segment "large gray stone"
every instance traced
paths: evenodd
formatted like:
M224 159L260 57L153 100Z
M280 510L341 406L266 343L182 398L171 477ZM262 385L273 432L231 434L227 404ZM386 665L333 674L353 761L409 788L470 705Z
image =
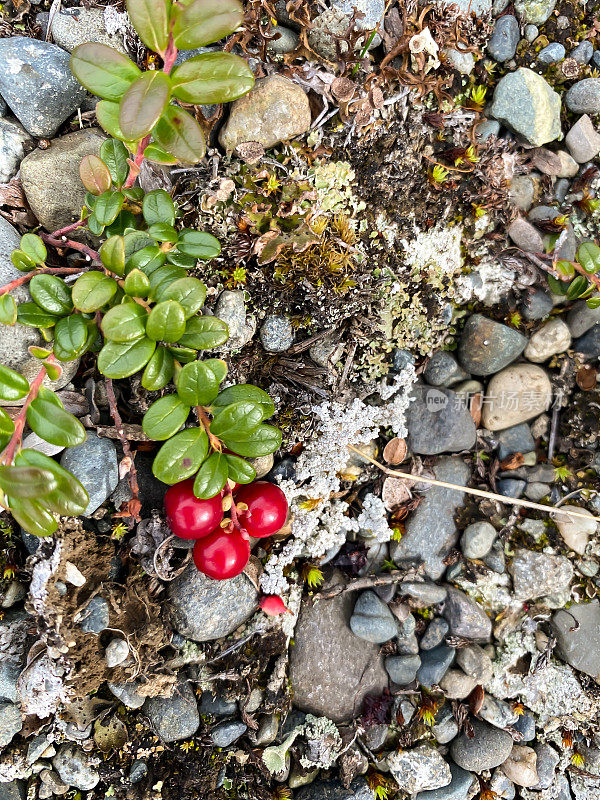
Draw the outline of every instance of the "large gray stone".
M520 67L516 71L508 73L497 84L490 113L496 119L526 139L530 145L539 146L557 139L561 134L560 114L561 104L560 97L540 75L525 67Z
M600 307L595 309L590 308L585 300L577 301L567 314L566 319L569 329L573 337L580 337L597 324L600 324Z
M300 789L295 795L296 800L373 800L373 793L369 788L364 778L356 778L347 789L336 779L332 779L317 781Z
M600 604L597 598L588 603L572 604L568 610L561 609L553 615L551 625L553 632L557 639L557 654L565 661L576 669L590 675L598 681L600 677Z
M595 357L600 355L600 323L591 328L582 336L577 339L574 343L574 348L575 352L580 353L586 356L590 356Z
M63 8L54 16L51 31L51 38L57 45L70 53L78 45L88 42L97 42L111 47L128 56L128 54L123 42L123 35L107 32L105 24L105 16L103 8L90 8L76 7L74 8ZM41 25L44 35L47 31L49 14L41 13L36 16L36 22Z
M503 763L509 756L513 746L513 739L509 733L479 720L472 718L473 738L464 733L451 743L451 754L455 762L465 770L479 773L487 769L491 769Z
M575 161L582 164L594 158L600 151L600 137L588 115L582 115L570 129L565 138L565 142L570 154Z
M456 650L445 645L440 645L428 651L421 652L421 664L417 672L416 676L418 683L428 689L439 684L455 659Z
M349 592L327 600L320 600L313 605L307 602L303 605L296 628L290 658L290 678L294 705L302 710L319 715L325 715L335 722L349 721L359 713L366 694L380 695L388 684L388 678L378 646L355 636L348 627L355 600ZM329 587L343 580L335 574Z
M437 748L428 744L421 744L412 749L404 749L394 753L387 759L391 774L402 792L411 795L419 791L436 789L448 785L451 781L451 774L449 766Z
M144 709L147 714L154 729L160 738L165 742L171 742L192 737L196 732L200 724L200 720L196 698L192 690L187 683L180 683L175 688L173 694L170 698L149 698L146 702Z
M571 562L564 556L542 553L521 549L516 552L509 569L513 577L513 584L516 598L520 600L530 600L563 592L569 587L573 574L573 568Z
M229 634L249 618L256 609L258 595L252 583L243 573L231 579L220 581L214 580L199 572L194 565L190 565L179 577L169 584L169 594L172 618L174 627L181 635L199 642L214 640Z
M16 703L18 699L17 690L17 681L26 659L26 647L27 633L31 620L25 612L11 610L4 613L0 626L0 700L7 700Z
M25 800L26 794L26 783L20 780L16 780L8 783L0 783L0 800Z
M424 495L420 504L410 516L406 525L406 530L400 541L391 543L391 556L394 561L411 560L424 562L426 574L434 580L440 579L446 568L442 561L459 539L453 515L463 502L464 494L455 490L436 486L432 486ZM469 481L470 469L459 457L441 457L434 468L435 479L463 486Z
M412 452L424 455L434 455L446 452L457 452L468 449L474 446L476 438L475 424L466 404L456 393L449 389L428 387L418 385L413 387L411 395L414 399L410 404L406 413L409 447Z
M598 114L600 111L600 78L587 78L579 81L569 88L565 95L565 102L568 109L574 113L579 114Z
M505 61L514 57L519 40L520 33L518 21L513 15L507 14L497 19L495 23L492 35L488 42L487 47L488 52L496 61L501 62Z
M447 598L445 602L443 614L449 625L450 634L475 641L488 641L491 635L492 626L491 621L483 609L471 598L461 591L453 587L449 587Z
M25 155L26 149L33 145L32 138L18 122L12 120L0 118L0 183L7 183L16 175L20 164Z
M541 25L548 20L556 4L556 0L516 0L515 5L515 10L520 17L523 23L527 23L537 25Z
M23 722L20 710L16 704L9 702L0 702L0 748L6 747L21 730L23 726Z
M436 789L420 792L416 795L415 800L466 800L469 795L469 791L474 778L472 774L451 762L449 766L451 774L451 782L445 786Z
M88 431L86 441L80 445L66 449L63 453L60 460L61 465L73 473L87 490L90 498L84 516L90 516L109 496L114 490L118 482L118 464L115 444L112 440L98 437L95 433Z
M25 37L11 37L0 40L0 60L4 66L0 73L0 93L19 120L30 134L37 137L52 137L63 122L74 113L86 97L86 93L69 69L69 54L55 45Z
M493 431L509 428L538 416L549 409L552 399L552 387L547 374L541 367L529 363L512 365L493 376L488 385L487 400L483 407L482 416L483 425Z
M521 354L527 345L527 338L517 331L509 327L478 314L473 314L468 318L461 335L458 351L459 359L462 365L467 371L477 375L487 375L495 373L507 366Z

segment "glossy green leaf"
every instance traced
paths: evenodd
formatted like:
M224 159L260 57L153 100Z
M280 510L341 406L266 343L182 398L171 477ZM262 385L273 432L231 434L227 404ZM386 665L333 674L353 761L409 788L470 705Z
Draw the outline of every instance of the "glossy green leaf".
M566 293L567 299L573 300L581 296L588 290L589 286L587 279L583 276L579 275L570 283Z
M151 142L144 150L144 158L151 162L168 165L177 164L177 159L155 143Z
M77 46L72 52L70 60L71 70L79 82L93 94L110 101L119 101L132 82L142 74L137 66L128 58L107 45L89 42Z
M206 285L196 278L190 277L183 277L169 284L160 294L157 299L160 301L169 300L176 300L184 309L186 320L199 311L205 303L207 291Z
M191 408L176 395L168 395L157 400L152 404L144 416L142 423L144 433L150 438L156 441L162 441L170 438L178 431L187 420Z
M185 365L182 369L177 380L177 393L184 402L191 406L207 406L214 400L218 393L219 383L214 372L203 361L195 361Z
M560 260L556 262L556 270L562 275L569 277L573 277L575 274L575 270L572 262L565 260Z
M17 319L19 323L32 327L45 328L49 328L53 326L60 317L52 314L42 309L35 302L21 303L17 308Z
M52 349L44 348L34 345L30 345L28 348L30 354L39 359L44 359L48 357L53 352Z
M166 259L165 255L155 243L135 252L131 256L126 262L126 267L127 271L138 269L142 271L148 276L152 274L152 272L160 267L165 263Z
M203 361L206 366L211 369L217 380L219 384L223 381L227 374L227 365L225 361L221 359L211 358L213 359L207 359Z
M87 228L90 232L96 236L101 236L104 232L105 227L97 218L93 212L86 219Z
M61 377L63 370L62 366L54 361L50 361L50 359L45 359L42 363L46 370L46 374L51 381L57 381ZM63 358L62 360L68 360Z
M17 305L13 296L8 293L0 296L0 323L6 325L13 326L17 319Z
M26 272L32 271L36 268L36 264L26 253L18 249L13 251L12 250L10 257L13 264L19 271Z
M178 49L194 49L218 41L231 33L243 22L243 10L241 4L235 0L182 0L173 6L172 17L174 22L173 29L173 35L175 44Z
M227 340L229 333L226 323L216 317L204 316L199 317L195 316L188 319L185 332L179 341L180 346L193 348L198 350L214 348L222 344Z
M168 242L172 244L176 243L178 241L179 235L173 226L163 223L155 223L149 227L148 232L155 240L162 242Z
M168 300L157 304L152 310L149 315L146 327L146 334L155 341L176 342L181 338L186 328L186 322L183 308L175 300Z
M120 127L119 118L120 107L118 103L113 102L106 100L101 100L96 105L96 116L99 124L106 133L118 140L125 141L127 140Z
M60 409L64 409L62 402L58 396L50 389L42 385L38 392L38 397Z
M187 103L200 104L214 104L230 102L247 93L254 86L254 76L245 60L235 54L224 52L212 52L202 54L189 59L174 70L171 76L174 96Z
M262 410L262 422L274 414L275 409L274 404L269 394L258 387L251 384L239 384L227 388L223 390L212 404L213 413L217 414L222 409L233 403L244 402L251 402L259 406Z
M27 422L35 433L46 441L57 446L70 447L83 443L86 438L85 428L74 416L44 397L39 396L32 401L27 411Z
M15 464L33 466L50 471L58 484L56 489L44 495L44 502L52 511L64 515L79 515L84 513L89 503L88 493L81 483L68 471L51 458L36 450L24 449L16 456Z
M53 515L45 506L42 502L37 502L34 500L22 498L9 498L9 502L10 512L16 521L27 533L41 537L51 536L57 530L58 526L57 521Z
M181 267L188 270L196 266L197 260L195 258L179 253L177 249L174 249L167 252L166 259L168 263Z
M223 488L228 478L228 463L224 454L213 452L204 462L201 466L196 476L193 487L194 495L200 499L208 499L216 496Z
M15 430L15 426L13 421L4 409L0 409L0 450L3 450L8 444Z
M142 205L143 214L145 222L149 226L159 223L163 223L171 226L175 223L176 213L175 205L169 193L162 189L149 191L145 196Z
M206 152L206 143L204 133L194 118L180 107L173 105L168 105L153 130L153 136L161 147L167 152L176 157L180 163L193 164L201 160Z
M133 269L127 276L124 283L124 290L126 294L134 297L138 297L142 298L148 295L150 287L150 283L148 278L140 269Z
M246 484L250 483L256 479L256 472L253 466L241 457L229 454L225 454L228 464L229 478L234 481L241 484Z
M62 362L71 361L80 356L85 352L88 339L88 330L86 322L82 316L78 314L73 314L59 320L55 326L54 353L57 359Z
M567 291L568 285L566 282L557 279L550 275L547 275L547 279L550 290L555 294L565 296Z
M104 336L111 341L122 343L135 341L145 336L147 313L145 307L135 303L127 303L112 307L103 317L101 326Z
M27 233L22 236L20 243L20 249L36 264L40 266L44 266L47 256L47 250L43 241L37 234Z
M600 247L592 242L584 242L579 245L577 252L577 260L588 274L595 274L600 268Z
M179 346L170 345L168 348L172 354L175 359L181 364L191 363L189 362L196 360L197 356L197 351L193 349Z
M93 154L88 154L81 161L79 167L79 172L81 180L86 190L96 197L110 190L112 183L111 175L108 167L101 158Z
M242 438L249 432L253 430L260 424L263 419L263 410L261 406L251 401L241 401L232 403L223 409L213 420L211 424L211 432L220 439L227 437Z
M163 388L169 383L173 376L174 372L174 359L172 354L166 347L158 346L146 366L141 380L142 386L149 391L156 391Z
M150 246L152 247L156 247L154 240L144 231L135 230L124 233L126 267L129 267L129 259L136 253Z
M112 181L116 186L121 187L125 181L129 172L129 167L127 160L129 157L129 153L123 142L112 138L103 142L100 148L100 157L106 165L109 171Z
M123 205L124 201L124 197L122 192L110 190L98 196L94 209L94 214L99 223L104 226L109 225L115 220Z
M149 275L150 287L150 296L154 299L161 295L164 290L174 282L186 276L186 271L180 267L176 267L171 265L166 264L156 269Z
M110 271L119 276L125 275L125 248L124 237L119 235L114 235L105 240L100 248L99 252L102 263Z
M184 230L180 235L177 247L180 252L186 255L196 258L205 260L213 258L219 255L221 251L220 243L215 237L210 234L203 231L191 230Z
M596 309L600 307L600 296L597 296L590 298L586 301L587 305L590 309Z
M69 314L73 309L73 304L71 294L71 289L57 275L35 275L31 280L29 284L30 293L34 301L44 310L52 314L61 315Z
M281 431L275 427L267 424L262 424L245 437L224 437L224 441L227 448L240 455L246 457L257 457L267 455L275 451L281 446L282 436Z
M141 369L147 364L155 349L157 343L145 337L131 342L121 343L109 341L102 348L98 357L98 370L107 377L117 379L128 377Z
M57 482L52 473L47 470L34 466L14 466L0 465L0 488L5 494L9 494L13 498L36 498L57 488Z
M126 6L132 23L139 37L146 46L157 53L163 54L168 44L169 18L168 6L165 0L127 0Z
M195 427L186 429L178 433L166 442L159 451L153 463L153 473L161 481L168 484L174 484L195 474L206 456L208 449L208 438L206 432L201 428Z
M118 289L118 285L114 279L98 271L90 271L79 277L73 286L72 291L72 299L74 304L77 309L85 313L91 313L101 308L109 302L113 297Z
M8 402L16 401L26 396L29 391L29 382L21 375L17 372L1 364L0 365L0 400Z
M125 93L120 105L119 118L119 125L124 136L131 141L136 141L147 135L157 123L168 102L170 93L170 81L168 76L160 71L147 71L134 81Z

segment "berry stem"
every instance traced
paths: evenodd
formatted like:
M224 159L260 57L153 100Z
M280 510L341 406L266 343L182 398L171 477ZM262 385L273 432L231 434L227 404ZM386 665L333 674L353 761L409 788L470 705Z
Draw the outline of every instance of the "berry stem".
M44 268L33 271L0 287L0 296L5 294L20 286L29 282L34 276L38 275L47 274L60 275L81 273L88 270L84 267L71 268L63 267L58 267L56 268Z
M206 432L212 449L220 453L222 449L221 441L210 431L210 420L204 408L200 406L196 406L195 410L199 421L202 425Z
M246 536L249 536L247 530L240 524L234 497L233 498L233 494L232 489L227 481L224 488L225 492L225 496L230 496L231 500L231 504L230 511L231 519L234 529L238 530Z
M80 219L62 228L55 231L50 234L51 237L56 238L77 229L85 224L85 220L81 218Z

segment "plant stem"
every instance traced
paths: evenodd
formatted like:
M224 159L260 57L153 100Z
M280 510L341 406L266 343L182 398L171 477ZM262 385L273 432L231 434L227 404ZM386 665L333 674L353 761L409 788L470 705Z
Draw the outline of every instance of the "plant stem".
M58 267L56 268L42 268L28 273L19 278L14 280L0 288L0 296L5 294L22 285L28 283L31 279L37 275L47 274L60 275L80 273L88 269L84 267L67 268L69 267Z
M124 431L123 423L117 407L117 403L112 379L105 377L105 382L110 411L112 417L122 446L125 457L129 459L130 465L128 475L128 479L132 494L132 497L128 504L129 528L133 527L134 522L139 522L140 516L141 503L139 497L139 487L133 453Z
M149 134L138 143L138 147L136 155L133 161L128 158L128 162L130 166L130 170L126 180L122 188L131 188L140 172L141 166L144 160L144 151L151 138L151 134Z
M232 488L227 480L224 488L226 496L230 496L231 500L231 506L229 510L230 511L231 519L234 529L238 530L245 535L249 535L245 528L240 524L234 497L233 496Z
M583 275L587 279L593 283L596 288L600 291L600 279L598 275L586 272L580 264L576 261L572 261L571 263L576 271Z
M222 449L221 441L210 431L210 420L204 408L200 406L196 406L196 413L199 421L202 425L206 432L212 449L220 453Z
M40 237L45 242L59 248L63 248L67 247L74 250L81 252L90 258L91 261L100 261L99 253L86 245L69 239L56 239L51 235L40 233Z
M172 34L172 32L169 36L169 40L167 48L164 54L164 61L162 70L166 75L170 74L178 53L177 49L175 46Z
M27 411L30 405L37 396L47 373L46 367L42 366L38 374L31 383L29 392L15 422L15 428L10 440L2 456L2 461L6 464L12 464L17 448L21 445L23 431L25 426ZM47 359L50 363L57 363L55 358L52 353Z
M58 237L75 230L85 224L85 220L80 218L79 220L53 232L49 235L54 238Z

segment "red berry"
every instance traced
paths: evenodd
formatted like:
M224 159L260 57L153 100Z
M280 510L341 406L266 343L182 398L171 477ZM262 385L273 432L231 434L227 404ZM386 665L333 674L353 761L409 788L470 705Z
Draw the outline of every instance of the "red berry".
M219 524L223 518L222 496L218 495L210 499L197 499L193 492L194 479L189 479L169 487L165 495L164 502L168 525L174 534L185 539L197 539L208 536Z
M285 613L291 613L290 609L286 607L281 597L276 595L266 595L261 598L259 605L263 612L271 616L276 616Z
M193 551L194 562L199 571L214 579L220 580L232 578L241 573L248 562L250 554L249 540L239 531L228 532L219 527L208 536L196 542Z
M247 505L247 510L239 511L238 515L240 524L246 530L250 536L260 538L274 534L282 528L286 521L288 510L288 505L285 495L281 489L274 484L264 481L256 481L238 489L235 496L236 505L240 503Z

